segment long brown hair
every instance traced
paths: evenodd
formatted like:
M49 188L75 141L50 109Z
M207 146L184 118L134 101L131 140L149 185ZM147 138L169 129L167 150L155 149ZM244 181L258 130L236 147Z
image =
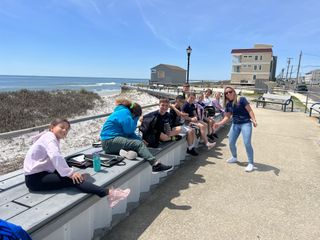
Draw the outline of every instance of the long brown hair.
M53 129L54 127L62 123L66 123L68 125L68 129L70 129L71 125L69 121L67 119L57 118L55 119L51 122L49 126L49 130Z
M224 92L224 105L225 107L227 103L232 102L232 105L235 106L237 104L238 100L236 92L234 88L230 86L226 86L228 87L225 87ZM226 94L226 90L228 89L231 89L235 95L234 99L232 100L234 101L230 101L227 97Z
M142 114L142 110L141 106L137 103L124 98L119 98L115 100L115 104L118 105L122 105L128 108L131 113L135 116L136 116L140 117Z

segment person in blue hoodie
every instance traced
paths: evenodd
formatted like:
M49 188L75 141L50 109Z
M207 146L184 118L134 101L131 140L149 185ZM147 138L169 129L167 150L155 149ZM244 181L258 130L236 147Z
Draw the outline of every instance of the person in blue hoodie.
M135 151L141 157L148 161L152 167L153 172L167 171L172 169L172 166L167 166L158 162L154 156L150 152L142 140L140 136L135 133L137 124L139 118L142 114L142 108L138 103L132 102L126 99L117 99L116 102L116 106L113 113L109 116L107 120L104 124L100 134L100 138L102 142L102 147L104 151L108 154L119 154L120 150L122 149L126 151Z

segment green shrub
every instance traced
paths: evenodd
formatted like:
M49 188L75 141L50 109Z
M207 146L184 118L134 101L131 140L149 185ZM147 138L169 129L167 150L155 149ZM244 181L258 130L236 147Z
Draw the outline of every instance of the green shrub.
M87 91L83 89L79 91L69 90L60 90L48 92L49 91L33 91L24 89L16 92L6 92L0 93L0 132L5 132L47 124L57 117L62 118L71 118L77 115L84 114L88 109L93 109L96 101L97 100L102 101L99 95L95 93Z

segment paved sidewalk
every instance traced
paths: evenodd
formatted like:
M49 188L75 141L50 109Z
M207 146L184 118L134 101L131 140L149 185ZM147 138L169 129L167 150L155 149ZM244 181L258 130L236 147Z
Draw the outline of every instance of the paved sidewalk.
M259 169L251 173L244 172L246 161L245 150L240 137L238 144L239 159L242 161L238 164L228 164L224 161L230 156L228 146L227 129L222 130L219 135L222 140L214 150L208 151L204 149L199 157L189 160L163 183L128 217L104 237L109 240L114 239L170 240L195 239L273 239L277 240L308 239L320 239L320 126L315 118L309 118L304 113L296 112L284 112L267 109L254 109L258 123L258 127L254 129L253 138L256 165Z

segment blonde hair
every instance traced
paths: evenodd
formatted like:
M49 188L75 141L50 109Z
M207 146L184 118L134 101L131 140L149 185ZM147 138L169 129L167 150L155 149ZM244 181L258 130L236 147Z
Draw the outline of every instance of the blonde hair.
M230 86L228 86L224 88L224 105L225 107L227 103L231 102L234 107L238 102L238 98L236 92L234 88ZM230 89L234 92L235 96L233 100L234 101L230 101L227 97L226 94L226 90L229 89Z

